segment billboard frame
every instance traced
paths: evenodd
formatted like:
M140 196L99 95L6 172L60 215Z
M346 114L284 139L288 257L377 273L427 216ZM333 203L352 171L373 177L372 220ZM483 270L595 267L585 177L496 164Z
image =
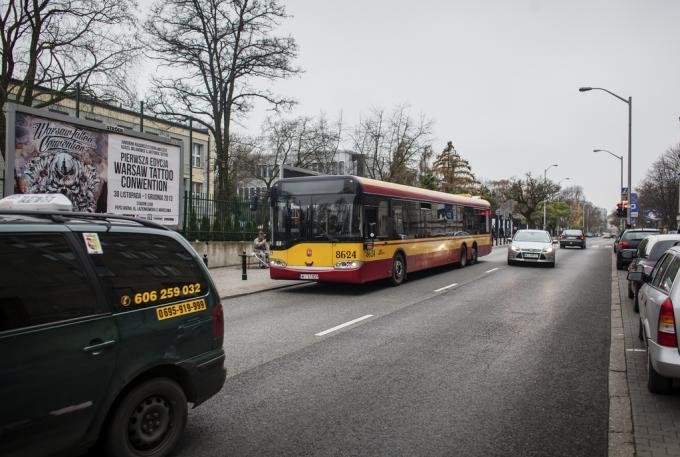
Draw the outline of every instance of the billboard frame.
M176 140L139 131L129 130L103 123L77 118L71 116L53 112L46 109L41 109L20 105L13 102L6 102L3 111L5 115L6 123L5 158L4 183L4 196L14 195L15 179L16 139L15 135L16 121L16 113L21 113L54 121L61 122L104 133L109 133L177 147L179 148L179 178L178 225L166 225L175 230L182 230L184 219L184 151L183 142Z

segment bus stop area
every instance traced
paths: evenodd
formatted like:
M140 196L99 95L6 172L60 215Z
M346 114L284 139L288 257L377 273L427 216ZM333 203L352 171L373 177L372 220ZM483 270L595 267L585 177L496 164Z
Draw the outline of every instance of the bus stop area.
M211 275L221 298L232 298L264 291L282 288L307 282L308 281L288 280L273 280L270 278L269 269L251 268L246 268L246 275L247 279L242 279L243 271L241 266L228 266L224 267L209 268Z

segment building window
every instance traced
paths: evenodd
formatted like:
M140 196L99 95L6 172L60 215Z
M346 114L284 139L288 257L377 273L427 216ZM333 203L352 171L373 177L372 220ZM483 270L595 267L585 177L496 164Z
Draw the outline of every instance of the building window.
M201 161L203 145L198 143L193 143L192 152L192 167L199 168L202 166L202 159Z
M199 183L193 182L192 185L192 189L193 193L202 193L203 191L203 183Z

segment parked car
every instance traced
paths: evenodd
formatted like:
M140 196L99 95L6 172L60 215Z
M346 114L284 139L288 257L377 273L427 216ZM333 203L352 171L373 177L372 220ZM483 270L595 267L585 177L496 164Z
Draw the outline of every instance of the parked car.
M661 235L651 235L642 240L639 245L635 257L628 267L628 271L643 271L646 275L650 275L659 258L669 249L674 245L680 241L680 235L674 234L665 234ZM639 302L637 294L642 283L634 281L628 281L628 298L634 298L634 309L637 313L639 309Z
M560 248L564 248L567 246L577 246L582 249L586 249L586 242L585 237L582 230L578 229L567 229L562 232L559 239Z
M167 456L178 442L187 421L188 402L198 406L221 390L225 380L222 305L207 268L188 242L176 232L146 220L113 215L56 211L71 204L63 194L50 200L50 196L25 196L25 201L44 211L22 211L21 196L10 196L10 203L0 201L0 282L0 453L3 457L63 454L78 455L99 441L103 452L113 457ZM44 206L35 204L42 197Z
M615 246L616 256L616 265L619 270L624 269L634 258L637 252L637 249L641 241L649 235L655 235L660 233L658 229L649 229L638 228L625 230L619 238Z
M547 231L539 230L518 230L514 236L508 250L507 259L508 265L523 263L539 263L546 264L551 267L554 267L556 258L555 251L551 237Z
M665 394L672 392L672 383L674 378L680 378L680 346L678 345L676 316L680 316L680 281L677 276L680 269L680 246L676 246L667 251L659 260L649 276L640 270L628 273L628 279L634 281L642 281L643 284L639 291L640 316L639 325L639 337L646 342L648 363L648 389L653 393Z

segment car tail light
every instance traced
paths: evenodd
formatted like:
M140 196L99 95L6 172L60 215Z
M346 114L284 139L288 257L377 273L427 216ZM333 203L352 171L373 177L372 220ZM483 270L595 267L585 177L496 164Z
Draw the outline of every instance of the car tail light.
M224 335L224 317L222 304L219 301L215 306L213 310L213 336L216 338L222 338Z
M622 249L627 247L631 245L629 242L625 241L621 241L619 244L619 248Z
M677 347L677 341L675 327L675 322L673 309L673 305L669 297L662 304L660 309L659 316L657 338L657 343L662 346L673 347Z

